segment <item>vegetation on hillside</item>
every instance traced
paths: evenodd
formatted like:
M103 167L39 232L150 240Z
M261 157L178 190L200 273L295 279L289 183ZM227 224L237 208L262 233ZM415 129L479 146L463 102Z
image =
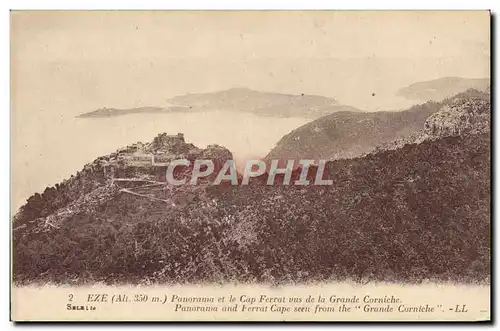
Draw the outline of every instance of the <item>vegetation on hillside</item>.
M267 174L254 179L246 186L211 186L205 181L195 186L186 185L175 188L157 184L164 172L162 168L151 168L133 162L149 153L160 154L167 159L181 156L211 158L219 164L233 156L227 149L215 145L202 150L184 142L183 136L160 135L150 144L137 144L98 159L68 180L31 197L14 218L13 231L13 278L17 285L34 283L79 284L102 282L113 284L232 282L261 282L274 283L356 280L418 283L423 281L490 282L491 251L490 112L489 97L475 91L451 100L436 114L433 102L413 109L415 117L426 109L432 113L422 131L430 137L416 142L409 141L395 149L382 149L362 157L335 160L327 163L324 178L333 180L332 186L265 185ZM110 173L154 184L132 184L126 190L109 178ZM177 176L190 175L188 168L181 171ZM313 179L317 168L313 167L309 179ZM296 169L292 177L297 178L300 169Z
M19 284L34 282L89 283L100 281L111 283L260 281L277 283L351 279L417 282L428 279L467 282L488 281L490 270L490 217L489 136L484 134L462 137L450 137L356 159L335 161L328 164L327 177L334 180L334 186L266 186L257 181L248 186L213 186L196 193L190 203L181 207L122 194L116 194L88 209L77 212L56 227L30 225L14 232L14 281Z
M415 106L403 111L385 112L340 112L321 117L294 130L283 137L265 159L294 159L305 158L333 160L358 157L371 152L381 145L390 144L395 140L411 141L422 129L429 116L437 112L445 106L454 104L458 100L473 98L485 100L489 100L489 93L470 89L440 102L431 101Z

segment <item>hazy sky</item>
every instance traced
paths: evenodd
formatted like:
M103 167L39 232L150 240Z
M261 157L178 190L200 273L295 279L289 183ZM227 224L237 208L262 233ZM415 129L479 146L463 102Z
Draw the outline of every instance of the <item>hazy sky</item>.
M49 112L62 112L72 115L102 107L130 107L146 105L164 105L167 98L180 94L213 91L239 86L268 91L317 94L334 97L341 102L364 108L390 107L394 91L414 82L448 76L479 78L489 76L489 12L325 12L118 12L13 12L11 21L12 31L13 86L15 92L14 105L28 112L29 108L40 107ZM375 91L379 99L370 96Z

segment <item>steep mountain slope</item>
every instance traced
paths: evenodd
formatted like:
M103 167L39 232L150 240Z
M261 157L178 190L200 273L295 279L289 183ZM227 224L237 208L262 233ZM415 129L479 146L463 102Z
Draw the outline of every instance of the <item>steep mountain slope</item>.
M256 282L274 283L353 280L361 281L374 280L408 282L434 281L489 282L490 266L490 145L489 126L473 119L479 116L489 123L482 110L470 112L470 118L459 116L472 127L478 125L484 129L455 131L444 129L439 137L358 158L332 161L327 164L325 177L334 181L333 186L265 186L265 175L246 186L185 186L174 192L147 191L142 195L159 198L155 199L129 194L96 191L111 189L111 185L98 185L97 189L79 182L89 194L82 194L77 199L63 191L51 193L44 201L68 200L80 208L67 211L63 218L46 208L41 209L37 199L30 201L14 219L13 270L15 284L52 282L79 284L100 281L111 283ZM177 147L182 154L200 151L194 147L181 144L181 137L160 136L155 143L142 145L127 149L126 154L163 146L165 155ZM123 173L137 177L148 172L135 166L124 168ZM221 161L231 155L218 146L215 150ZM440 118L439 122L462 128L467 126ZM185 203L171 203L178 194L185 196ZM57 222L51 223L50 216L59 217Z
M453 136L458 135L482 133L490 130L490 100L485 100L481 98L468 98L466 99L459 99L448 105L443 106L439 111L431 115L426 121L424 128L424 134L434 137Z
M454 77L446 77L428 81L415 83L407 87L401 89L395 94L411 100L425 101L429 100L440 101L459 93L463 92L469 89L475 89L481 91L486 90L490 84L489 78L473 79Z
M425 122L430 115L438 111L444 106L452 103L456 100L473 97L490 99L488 94L474 90L469 90L438 103L430 101L420 105L416 105L405 111L391 112L366 112L362 113L340 112L325 116L304 125L286 135L279 141L274 149L266 156L266 160L275 159L292 159L305 158L335 160L336 159L357 157L373 151L376 147L400 139L406 139L416 134L422 129Z
M407 135L420 129L428 116L439 109L440 105L431 101L422 105L415 106L408 110L400 112L377 112L363 113L341 112L328 115L306 124L283 137L265 159L291 159L306 158L331 160L356 157L368 152L384 142L393 140Z
M383 150L397 149L407 144L416 143L420 143L426 140L435 140L443 137L452 136L486 133L490 131L490 110L491 106L489 93L482 93L475 90L469 90L466 92L458 95L444 104L439 110L427 118L422 129L411 134L393 141L384 143L377 147L373 152L379 152Z

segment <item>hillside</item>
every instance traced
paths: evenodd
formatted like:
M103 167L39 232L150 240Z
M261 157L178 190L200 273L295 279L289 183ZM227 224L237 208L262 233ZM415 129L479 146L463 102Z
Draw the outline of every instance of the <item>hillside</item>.
M393 141L386 142L377 147L373 152L376 153L384 150L397 149L407 144L420 143L426 140L434 140L449 136L454 136L486 133L490 131L491 116L490 111L491 107L490 94L479 92L475 90L468 90L443 103L443 105L440 110L434 113L427 118L421 130L412 133L404 137L399 138Z
M167 163L175 159L185 158L189 160L202 159L212 159L218 168L228 159L232 159L232 154L226 149L217 145L210 145L205 149L198 148L192 144L186 143L182 134L170 135L163 133L154 138L149 144L140 142L120 149L109 155L103 156L86 165L74 175L53 187L47 187L42 194L36 193L31 196L14 217L14 236L20 230L32 226L43 232L47 228L56 227L62 222L83 211L87 211L118 195L131 193L147 194L136 191L144 186L148 188L148 195L145 199L152 198L158 201L168 200L175 204L184 197L183 188L171 189L170 196L165 198L164 185ZM182 174L176 173L177 176L188 176L191 169L184 169ZM151 164L153 155L155 164ZM155 199L154 194L160 195Z
M14 278L17 284L35 282L90 283L98 281L113 283L236 281L278 282L355 279L419 282L425 279L467 282L487 281L490 269L489 136L482 134L431 141L358 159L334 161L328 165L328 177L334 180L334 187L313 187L252 185L239 187L211 187L182 207L124 194L116 194L71 214L60 223L50 226L41 221L18 218L16 228L22 223L28 226L14 231Z
M430 101L423 104L412 106L409 110L390 112L365 112L361 113L345 112L339 112L319 118L296 129L283 137L270 152L266 157L267 160L276 158L284 160L289 159L305 158L333 160L337 159L358 157L372 151L379 146L400 139L406 139L418 133L423 127L428 117L439 110L444 106L454 102L455 100L473 97L490 99L488 94L474 90L469 90L438 103Z
M425 101L430 100L437 101L441 101L454 95L465 91L469 89L475 89L481 91L483 91L490 87L490 78L473 79L454 77L445 77L443 78L422 82L418 82L397 91L396 95L404 97L411 100Z
M336 113L319 118L296 129L283 137L270 152L265 159L291 159L304 158L333 160L337 159L357 157L372 150L377 146L385 142L399 138L420 130L428 116L439 109L440 105L432 101L421 105L415 106L408 110L400 112L368 112L364 113L344 112Z
M489 108L463 106L471 116L458 116L472 126L480 125L481 130L441 130L439 137L360 157L329 162L326 168L326 178L335 181L333 186L267 186L263 175L246 186L181 186L175 191L166 190L164 186L130 185L125 189L141 195L124 192L120 182L113 184L107 181L99 162L106 161L119 177L161 181L162 170L158 172L140 162L142 153L156 153L168 160L174 157L208 157L221 161L231 157L231 153L218 145L202 150L185 143L182 136L159 135L153 142L131 146L90 164L75 178L32 198L15 217L13 237L13 271L15 284L44 283L84 284L96 282L146 284L154 283L249 282L277 283L350 280L418 283L422 281L490 282L490 137L484 114ZM448 121L439 116L435 127L468 127L460 122Z

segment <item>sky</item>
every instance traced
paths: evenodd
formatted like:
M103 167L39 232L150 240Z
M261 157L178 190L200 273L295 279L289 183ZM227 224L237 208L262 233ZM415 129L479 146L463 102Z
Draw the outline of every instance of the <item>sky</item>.
M105 106L109 107L164 106L169 98L179 94L215 91L240 86L266 91L325 95L366 110L379 110L384 107L391 107L390 100L396 90L415 82L449 76L480 78L489 76L490 36L489 11L465 12L456 11L426 12L303 11L287 12L260 11L246 12L170 12L132 11L48 12L13 12L11 19L12 43L13 103L20 108L44 107L48 112L81 113ZM380 99L367 97L376 92Z

